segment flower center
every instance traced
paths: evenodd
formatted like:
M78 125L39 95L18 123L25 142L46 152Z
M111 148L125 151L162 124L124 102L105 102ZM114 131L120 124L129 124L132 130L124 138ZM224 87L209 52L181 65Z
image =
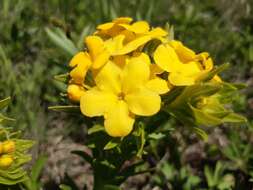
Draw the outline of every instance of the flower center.
M125 94L122 92L118 94L118 99L120 100L124 100Z

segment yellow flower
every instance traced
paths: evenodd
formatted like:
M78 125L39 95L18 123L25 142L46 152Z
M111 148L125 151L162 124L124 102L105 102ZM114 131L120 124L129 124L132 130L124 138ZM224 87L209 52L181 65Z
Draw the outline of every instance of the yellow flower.
M92 63L91 63L89 55L87 52L79 52L72 58L69 65L71 66L69 67L74 67L70 73L70 77L71 77L73 81L71 82L82 85L81 84L85 83L84 82L86 74Z
M95 32L96 35L107 36L115 36L119 34L123 29L124 31L124 27L120 26L120 24L128 24L132 22L132 18L128 17L120 17L115 19L111 22L105 23L97 26L97 32Z
M68 98L72 101L77 102L79 102L82 95L84 94L85 90L82 86L74 84L70 84L67 89Z
M11 153L15 151L15 142L11 140L7 140L9 141L4 141L2 144L2 152L5 154Z
M159 67L165 71L169 72L168 80L172 85L177 86L186 86L195 84L199 77L209 71L213 69L213 64L212 60L207 53L203 53L196 55L195 52L184 46L181 42L176 41L172 41L166 44L162 44L158 46L154 53L154 58L155 62Z
M97 74L95 78L96 86L85 92L80 101L81 110L84 115L91 117L100 116L104 116L104 124L106 132L111 136L116 137L122 137L128 135L132 130L135 119L134 120L134 115L149 116L156 114L160 109L161 103L161 99L158 93L147 88L146 85L150 80L150 62L149 57L143 53L138 56L127 59L124 68L122 69L112 61L107 62L104 66ZM160 83L156 84L160 86Z
M139 36L136 36L133 40L129 41L126 43L124 43L124 38L125 40L126 36L122 35L123 41L122 38L120 42L124 44L117 47L121 47L119 48L111 54L114 55L122 55L127 54L135 50L144 45L148 42L154 39L159 39L162 41L163 41L163 37L167 36L168 34L167 32L160 28L156 28L152 30L151 31Z
M161 69L155 64L150 64L150 79L146 85L147 88L160 94L164 94L168 92L171 88L171 85L165 80L157 76L158 75L163 73L164 71Z
M2 169L6 169L11 166L14 160L12 156L10 155L2 155L0 158L0 168Z
M89 53L91 60L92 64L92 68L97 69L103 66L109 59L110 55L108 51L105 46L104 41L98 36L97 36L93 35L95 36L90 36L86 37L85 42L89 51Z

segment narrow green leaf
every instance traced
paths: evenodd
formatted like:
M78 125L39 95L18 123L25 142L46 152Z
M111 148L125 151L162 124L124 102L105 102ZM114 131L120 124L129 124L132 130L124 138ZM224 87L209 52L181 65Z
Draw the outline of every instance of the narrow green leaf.
M166 135L162 133L152 133L148 135L149 138L155 140L159 140L165 137Z
M57 111L72 112L80 112L80 106L70 105L65 105L63 106L51 106L47 108L50 110Z
M104 150L109 150L114 148L118 146L119 144L119 142L114 140L109 141L106 145L105 144Z
M44 166L47 160L47 157L45 156L40 156L36 161L32 168L32 169L30 177L31 177L32 181L36 182L38 180Z
M61 82L65 83L69 81L69 73L64 73L66 74L62 74L54 76L54 79L60 82Z
M90 135L94 133L100 132L101 131L105 131L104 126L100 125L94 125L94 126L88 129L88 135Z
M45 28L46 33L52 42L57 46L63 50L71 56L75 55L78 51L78 50L74 44L70 39L68 39L64 32L58 28L55 28L54 30L47 28Z
M8 97L2 100L0 100L0 109L3 109L4 108L10 103L11 99L12 98Z
M75 154L79 156L89 163L92 164L93 162L93 158L87 153L83 151L79 151L75 150L77 151L71 151L72 154Z
M73 189L69 186L62 184L61 183L60 188L62 190L71 190Z

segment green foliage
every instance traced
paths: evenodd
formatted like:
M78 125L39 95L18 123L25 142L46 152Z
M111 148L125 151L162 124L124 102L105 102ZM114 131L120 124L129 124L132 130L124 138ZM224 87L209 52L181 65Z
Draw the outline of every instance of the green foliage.
M70 54L83 47L83 37L94 30L95 25L119 16L131 16L136 19L144 19L149 21L154 25L161 25L167 22L174 26L175 38L181 40L195 50L207 50L218 64L228 62L232 65L222 76L226 79L243 82L252 78L253 51L252 12L253 6L252 1L228 0L221 1L217 0L202 1L198 0L189 1L185 0L172 1L160 0L152 0L148 1L142 0L88 0L84 1L74 0L52 0L48 1L40 0L35 1L29 0L1 0L0 5L0 15L1 19L0 26L0 97L13 96L13 101L9 109L5 109L8 115L17 119L17 123L1 115L0 120L9 125L16 124L15 128L24 129L27 134L36 138L39 143L46 139L45 130L52 128L55 113L47 111L47 106L55 104L62 100L62 105L68 105L58 94L65 89L64 85L53 81L53 76L59 73L66 73L66 68L70 58ZM225 158L231 164L226 164L225 172L221 175L234 172L239 175L235 177L235 189L252 189L252 182L248 179L252 178L252 131L251 127L245 128L241 127L220 129L229 141L228 147L222 147L209 156L212 161ZM173 130L172 125L183 134L180 138L187 145L194 144L197 140L192 138L192 130L181 131L181 125L173 120L167 121L168 114L162 113L155 118L147 119L146 130L150 130L147 137L150 149L154 150L155 157L159 160L161 159L161 143L156 143L156 139L165 144L162 148L163 150L174 149L163 141L168 141L173 145L175 139L169 135L169 131ZM230 100L234 103L233 108L236 112L241 112L248 116L250 122L252 123L252 116L253 112L248 103L253 96L252 86L250 86L241 94L231 93L221 101L226 105ZM117 139L118 145L107 150L103 149L112 139L105 137L98 150L103 153L100 159L110 151L116 152L123 144L121 139ZM185 104L187 111L198 118L199 123L210 114L205 107L205 116L199 114L197 104ZM208 129L201 126L191 129L206 139ZM90 127L88 131L90 135L104 132L101 127L91 128L89 119L85 118ZM179 161L176 157L181 157L182 152L176 153L172 152L171 165L176 166ZM134 136L134 146L143 147L143 141L140 136ZM225 121L241 121L245 119L231 114ZM70 124L65 124L76 130L76 121L71 120ZM200 176L202 187L207 188L206 179ZM183 144L177 144L179 150L188 149ZM210 145L206 144L206 151L213 151ZM223 86L221 91L224 97L227 90ZM177 167L176 176L180 176L181 169ZM210 121L220 122L220 117L216 120L212 116ZM55 107L51 109L65 110L65 107ZM229 108L225 110L218 105L223 115ZM62 46L62 40L67 41L68 46ZM181 89L177 89L174 93L176 98ZM187 174L193 175L187 165ZM66 81L65 76L60 76L61 81ZM211 171L213 167L208 162L207 164ZM204 168L198 168L198 172L203 172ZM177 180L173 179L169 181L175 184ZM181 121L182 117L173 112ZM64 115L60 120L71 116ZM92 142L89 147L95 147ZM233 130L237 134L231 134ZM160 174L160 169L156 172Z
M205 176L207 180L207 182L209 189L227 190L233 189L231 188L234 187L235 182L233 181L235 180L233 176L234 175L229 174L225 175L224 172L224 171L226 167L224 164L218 161L216 164L215 169L213 170L211 170L209 166L205 166L204 170Z

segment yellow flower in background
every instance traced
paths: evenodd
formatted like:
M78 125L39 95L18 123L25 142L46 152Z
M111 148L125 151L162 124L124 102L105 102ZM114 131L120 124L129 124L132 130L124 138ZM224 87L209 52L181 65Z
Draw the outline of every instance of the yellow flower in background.
M0 167L1 169L5 169L9 168L12 164L14 160L12 155L3 155L1 156L0 157Z
M2 153L7 154L11 153L15 151L15 142L10 140L6 140L8 141L4 141L2 144Z
M96 86L85 92L80 101L81 110L84 115L91 117L100 116L104 116L104 124L106 132L111 136L116 137L122 137L128 135L132 130L135 119L135 115L144 116L150 116L156 114L160 109L161 103L161 99L158 93L147 88L146 85L150 80L150 62L149 57L143 53L138 56L127 59L127 63L123 69L122 69L110 60L98 73L95 78ZM162 85L164 84L158 83L156 85Z

